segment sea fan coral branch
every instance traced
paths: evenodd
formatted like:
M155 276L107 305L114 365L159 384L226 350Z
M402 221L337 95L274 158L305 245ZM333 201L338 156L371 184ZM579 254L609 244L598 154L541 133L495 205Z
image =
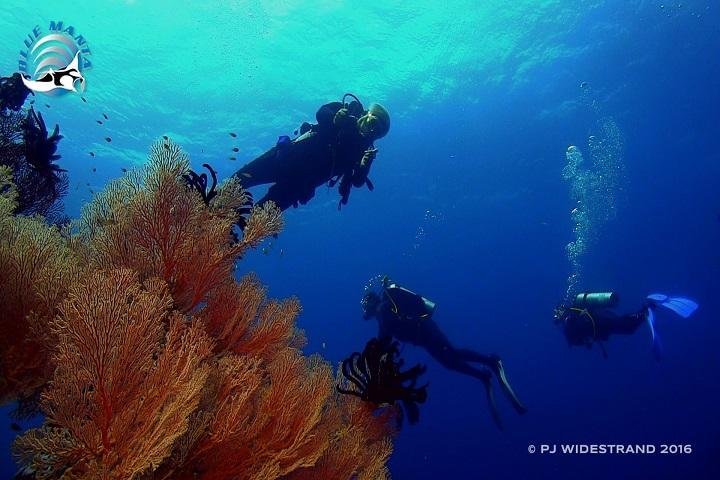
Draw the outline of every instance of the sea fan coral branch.
M173 299L159 280L138 284L136 273L126 270L93 273L87 279L72 288L52 327L59 341L52 358L58 366L49 389L42 395L42 406L50 425L61 429L61 438L68 438L65 449L50 454L59 437L49 427L18 439L16 450L21 458L30 459L37 471L57 470L61 465L71 465L72 472L94 478L128 479L159 466L170 454L174 443L187 429L189 416L197 408L208 373L208 367L202 364L212 350L211 342L198 325L187 326L178 315L167 317Z
M47 345L50 339L47 325L55 314L57 306L66 294L68 286L77 276L76 258L69 249L65 239L56 227L48 227L41 219L9 215L12 211L12 188L5 171L5 185L10 185L4 195L0 193L0 297L2 301L2 312L0 321L0 404L21 397L31 397L36 389L47 381L50 372L47 366Z
M86 208L78 226L81 238L90 245L88 263L104 268L130 268L140 273L142 279L158 276L168 283L177 309L186 312L191 311L206 299L207 294L231 275L236 259L266 236L277 233L282 225L279 210L270 206L258 207L251 216L243 241L231 246L230 240L233 226L237 220L236 204L228 199L229 192L238 192L232 185L226 187L209 208L195 191L187 186L181 175L188 168L188 159L179 147L168 139L152 146L147 171L132 175L112 184L104 194ZM237 201L244 201L244 196Z

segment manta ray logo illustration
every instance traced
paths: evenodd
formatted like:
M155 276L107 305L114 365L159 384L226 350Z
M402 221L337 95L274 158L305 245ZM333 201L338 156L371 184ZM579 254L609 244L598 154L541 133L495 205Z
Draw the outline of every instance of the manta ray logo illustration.
M85 91L86 81L82 71L90 67L91 63L89 59L90 51L83 36L76 33L74 27L70 26L65 27L61 22L50 22L49 33L43 35L39 27L35 27L32 32L28 34L24 42L27 50L20 53L19 67L24 85L30 90L52 96L56 96L72 92L80 93Z
M77 52L71 63L66 68L58 70L49 69L37 80L29 80L23 74L22 80L26 87L33 91L46 93L59 88L62 89L75 92L83 92L85 87L85 80L79 69L78 62L79 52ZM80 90L76 90L76 81L79 81L79 86Z

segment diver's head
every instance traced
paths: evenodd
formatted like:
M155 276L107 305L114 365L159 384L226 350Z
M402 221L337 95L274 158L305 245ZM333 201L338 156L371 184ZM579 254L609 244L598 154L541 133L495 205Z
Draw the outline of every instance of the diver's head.
M361 306L363 310L363 317L366 321L376 315L379 306L381 302L381 297L377 293L373 291L368 291L363 297L361 301Z
M358 129L363 136L372 140L376 140L383 137L389 132L390 124L390 119L389 114L385 108L379 104L373 102L368 109L357 121Z

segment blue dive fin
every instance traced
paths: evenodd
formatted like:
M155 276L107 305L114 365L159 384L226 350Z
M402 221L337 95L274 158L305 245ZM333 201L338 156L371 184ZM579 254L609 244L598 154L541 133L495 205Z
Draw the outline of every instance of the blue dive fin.
M647 320L651 335L652 341L652 351L657 361L660 361L662 357L662 351L663 353L662 344L660 338L655 327L655 323L654 316L652 309L648 307L647 312Z
M670 310L683 318L687 318L693 314L698 307L698 304L692 300L682 297L672 297L662 294L651 294L646 298L655 305L660 305Z

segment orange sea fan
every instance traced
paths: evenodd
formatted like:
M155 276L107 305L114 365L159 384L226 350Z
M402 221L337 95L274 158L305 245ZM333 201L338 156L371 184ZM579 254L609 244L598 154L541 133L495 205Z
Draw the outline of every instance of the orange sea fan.
M38 388L46 382L51 372L48 368L47 345L49 338L47 334L47 324L54 315L58 305L65 295L69 284L77 275L77 260L68 247L66 240L57 228L48 226L42 219L11 215L13 208L12 190L8 171L0 172L0 187L4 186L5 195L0 195L0 297L2 301L0 318L0 405L21 398L31 397Z
M386 463L393 449L392 440L396 432L397 417L400 413L398 407L388 406L378 410L376 405L355 398L335 393L328 409L333 412L336 418L333 430L330 435L329 447L313 466L297 470L288 475L287 480L339 479L380 480L390 478Z
M217 352L232 352L238 354L250 354L267 358L273 358L277 351L288 346L299 348L306 342L303 333L295 327L295 320L300 310L300 303L295 297L282 301L268 301L263 287L254 275L247 275L239 282L229 281L209 293L206 305L198 315L205 324L209 334L215 339Z
M172 299L162 281L150 280L141 285L135 273L128 270L91 273L86 280L73 286L53 325L59 343L52 356L57 368L48 389L43 393L41 404L48 421L42 429L30 431L16 441L15 452L23 463L31 466L40 478L55 478L71 474L79 478L130 479L158 467L171 452L175 441L187 431L190 414L196 410L209 370L204 361L212 352L211 340L198 325L185 323L178 315L168 314Z
M240 479L270 479L281 478L295 470L313 465L329 446L331 428L335 423L333 416L326 408L333 391L332 376L329 366L316 357L305 358L297 349L285 348L269 363L251 359L252 357L232 355L225 360L226 378L218 392L218 400L223 396L231 401L222 402L209 424L206 434L195 445L185 464L174 474L161 478L201 478L205 480Z
M188 166L188 158L176 144L166 140L153 145L149 158L149 165L145 170L131 174L113 183L86 208L78 225L82 242L90 247L85 250L89 264L104 268L131 268L140 274L141 278L160 277L168 283L177 309L188 313L205 300L207 293L231 276L236 259L267 236L278 232L282 226L279 210L271 205L253 208L242 241L230 243L232 225L237 221L236 207L242 203L244 198L236 183L231 183L222 188L217 200L207 207L196 191L188 187L182 177ZM240 197L233 200L232 194Z
M208 296L206 305L197 316L205 323L208 333L215 339L215 347L217 352L233 352L238 353L239 346L246 336L257 315L258 310L266 299L265 291L256 276L250 274L243 277L240 282L228 281L211 291Z
M282 227L280 211L271 204L253 208L240 242L230 240L237 208L244 205L244 194L237 182L228 182L208 205L180 178L189 166L186 155L171 141L162 141L152 147L148 167L114 182L86 208L72 238L66 239L55 231L52 245L69 258L74 276L55 276L64 287L28 297L27 301L42 338L51 339L53 376L40 401L47 418L44 427L26 432L15 444L16 457L39 479L223 480L227 479L386 478L385 463L391 451L393 412L389 409L378 414L371 405L336 395L331 366L316 356L306 357L297 349L305 339L294 323L301 307L298 299L270 300L255 276L233 279L234 260ZM44 266L31 272L30 282L44 271L57 271ZM0 223L4 207L0 195Z

